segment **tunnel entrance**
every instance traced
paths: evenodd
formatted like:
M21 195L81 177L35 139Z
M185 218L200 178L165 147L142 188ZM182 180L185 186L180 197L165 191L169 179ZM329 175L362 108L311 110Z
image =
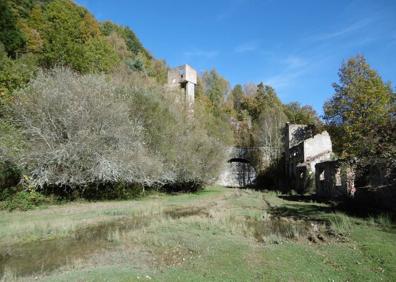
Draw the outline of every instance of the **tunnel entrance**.
M229 187L246 187L254 184L256 179L256 172L254 168L251 164L249 160L244 158L236 157L237 158L232 158L228 160L219 178L218 184Z
M250 163L250 161L246 159L242 158L233 158L227 161L229 163L235 162L246 163Z

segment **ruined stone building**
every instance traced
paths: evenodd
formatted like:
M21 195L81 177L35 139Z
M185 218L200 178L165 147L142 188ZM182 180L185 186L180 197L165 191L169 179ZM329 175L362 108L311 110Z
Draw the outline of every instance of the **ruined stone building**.
M348 164L340 160L332 160L328 161L322 162L316 164L315 169L315 175L316 193L318 197L323 198L329 198L333 199L338 198L344 198L349 196L353 196L356 190L354 185L355 175L354 169Z
M326 130L318 134L314 134L311 128L307 125L291 124L287 123L285 130L285 168L286 176L291 180L292 184L297 191L302 192L309 191L313 192L313 188L316 188L316 193L319 197L328 198L338 198L353 194L355 190L354 185L354 172L351 166L340 160L335 160L332 150L332 144L330 136Z
M185 100L188 111L193 111L193 107L195 98L195 87L197 83L197 74L196 70L186 64L181 66L168 70L168 87L175 89L180 89L183 91L184 95L183 99Z
M319 134L313 135L312 130L306 125L293 124L287 123L285 129L286 133L285 140L285 166L286 176L294 181L294 183L296 190L301 191L305 190L305 186L309 185L308 181L312 181L315 170L315 165L320 162L330 160L332 155L332 143L329 134L325 131Z

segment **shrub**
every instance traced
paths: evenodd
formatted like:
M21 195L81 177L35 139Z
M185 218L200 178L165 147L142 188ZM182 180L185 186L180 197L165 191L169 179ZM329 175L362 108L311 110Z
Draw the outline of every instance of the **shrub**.
M20 154L23 149L24 144L22 135L20 131L16 128L8 121L0 120L0 200L7 195L10 191L4 191L8 188L17 185L20 179L21 173L21 169L16 165L15 161L16 157Z
M16 187L14 185L13 187L9 187L3 188L0 189L0 202L3 201L5 201L13 197L18 191Z
M106 200L123 199L121 200L134 199L138 198L144 194L145 190L143 186L136 184L130 184L123 182L116 183L98 183L94 185L90 185L85 188L81 195L83 198L95 200L101 200L108 199Z
M8 57L4 51L4 46L0 41L0 117L3 113L4 115L2 107L10 100L12 96L12 92L17 89L25 86L36 71L37 67L37 61L33 56L29 54L21 56L16 59L12 59Z
M281 190L285 192L290 188L285 185L285 181L286 177L284 171L284 158L280 158L282 159L277 159L273 160L266 168L261 170L258 175L256 180L256 184L258 189L262 189Z
M20 171L18 167L13 163L9 161L1 161L0 159L0 193L1 193L3 189L17 185L19 181L20 177Z
M79 189L96 183L119 182L123 181L127 183L152 183L155 179L160 163L146 151L144 144L144 137L142 125L136 120L129 117L128 109L122 101L116 98L116 88L107 82L104 76L94 75L80 76L66 69L56 69L48 73L40 73L37 78L30 83L28 87L18 93L14 107L14 113L17 120L24 129L29 142L30 148L21 159L27 166L32 178L32 182L43 189L49 185Z
M25 144L24 143L24 138L22 133L20 129L15 127L15 125L9 120L4 119L0 119L0 162L10 161L14 160L24 149Z
M7 198L0 206L0 208L6 209L10 211L15 210L20 210L25 211L39 206L45 204L50 203L50 199L46 197L38 192L34 191L21 191L16 193L12 196Z

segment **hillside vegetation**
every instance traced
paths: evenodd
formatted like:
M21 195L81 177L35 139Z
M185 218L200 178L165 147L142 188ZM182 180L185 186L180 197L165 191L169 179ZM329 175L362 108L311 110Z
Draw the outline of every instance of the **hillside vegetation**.
M207 184L213 183L224 161L226 148L230 146L265 148L267 157L255 156L252 163L258 174L258 188L279 189L279 183L283 181L284 126L286 122L310 125L314 132L329 130L338 156L357 164L358 175L364 177L368 172L381 167L389 184L396 179L395 95L390 83L384 83L378 73L370 67L363 56L353 57L342 65L339 74L340 82L334 85L335 94L325 105L324 124L312 107L295 102L287 104L282 103L273 87L261 83L230 86L229 82L214 69L199 73L193 117L187 112L180 92L167 89L166 84L168 67L164 61L157 59L145 48L131 29L108 21L100 22L86 9L69 0L3 0L0 4L0 207L11 209L33 207L42 203L81 198L98 199L134 198L143 194L148 190L177 191L197 191ZM285 187L286 192L294 187Z
M85 9L68 0L41 1L37 0L16 1L6 0L1 2L0 41L0 149L0 202L6 200L1 206L11 209L18 208L29 208L55 199L98 198L114 199L136 197L148 190L157 189L168 191L196 191L204 184L214 182L224 160L225 147L232 145L249 146L264 145L274 147L274 159L280 156L281 140L281 128L289 115L297 111L308 113L307 119L315 119L315 113L296 104L289 107L282 104L271 87L250 85L250 89L238 94L239 85L230 93L229 83L215 70L204 72L199 78L193 119L188 114L178 92L174 93L165 87L167 67L165 62L154 58L144 47L131 29L109 22L99 22ZM230 122L234 118L240 125L241 130L232 130ZM248 120L253 122L253 127L245 128ZM56 196L50 200L40 194ZM270 127L264 129L263 123Z

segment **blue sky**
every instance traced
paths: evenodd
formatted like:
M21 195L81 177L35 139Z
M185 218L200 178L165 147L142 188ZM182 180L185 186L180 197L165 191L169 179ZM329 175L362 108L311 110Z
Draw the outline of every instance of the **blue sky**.
M155 57L165 59L170 66L176 66L187 63L200 71L216 68L232 85L251 82L256 83L263 82L274 87L283 102L297 101L303 104L310 104L321 114L323 102L333 94L332 83L338 81L337 72L342 62L352 56L362 54L366 57L371 66L378 71L385 81L391 81L394 87L396 82L396 0L355 1L339 0L300 0L296 1L256 0L220 0L170 1L150 0L76 0L77 3L86 7L100 20L110 20L116 23L128 26L135 32L145 46Z

